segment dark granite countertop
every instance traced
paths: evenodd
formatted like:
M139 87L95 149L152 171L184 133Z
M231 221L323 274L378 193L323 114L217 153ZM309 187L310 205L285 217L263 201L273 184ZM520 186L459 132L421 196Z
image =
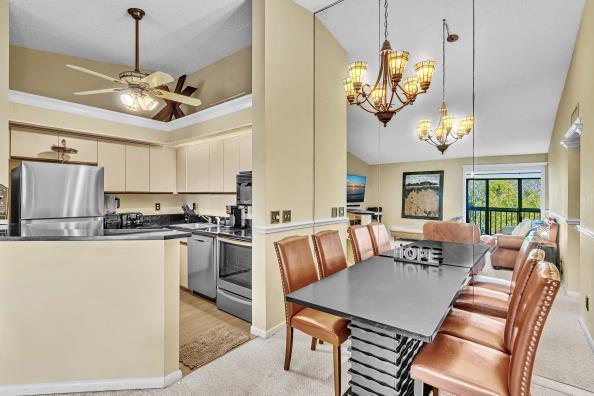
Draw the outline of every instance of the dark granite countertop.
M110 241L117 240L163 240L187 238L191 236L191 232L179 230L174 230L166 228L119 229L81 230L54 230L45 232L43 235L22 235L19 225L11 225L7 226L0 226L0 242L5 241L97 241L106 240Z
M248 242L252 242L252 231L249 229L236 228L227 226L219 226L215 225L209 226L203 223L196 224L201 228L197 228L191 223L189 224L183 224L171 225L170 228L178 230L190 231L192 234L209 236L214 237L223 237Z

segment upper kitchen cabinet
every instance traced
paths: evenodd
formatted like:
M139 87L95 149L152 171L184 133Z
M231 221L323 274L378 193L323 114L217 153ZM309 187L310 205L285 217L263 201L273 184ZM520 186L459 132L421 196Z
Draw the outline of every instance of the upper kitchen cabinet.
M176 190L178 193L185 192L189 191L187 187L187 168L188 146L177 148L176 153Z
M125 144L115 142L103 141L98 141L97 157L98 166L104 166L104 190L107 192L124 192L126 189L126 148Z
M176 153L175 149L151 146L149 151L150 153L150 192L173 193L176 189Z
M58 154L52 151L51 146L59 144L58 135L54 133L24 129L25 128L11 127L11 140L10 155L16 158L31 159L54 160L58 160Z
M187 167L186 165L187 173L186 177L187 183L187 192L209 192L209 178L210 156L210 152L209 143L203 143L190 146L187 149Z
M125 144L126 163L125 166L126 192L149 192L150 180L150 158L149 145Z
M221 140L209 142L209 183L208 192L223 192L223 170L224 166L223 153L223 141Z
M240 169L240 138L237 137L225 139L223 142L224 151L223 156L224 163L223 168L223 191L228 192L234 192L236 189L236 176Z
M70 148L76 149L78 153L67 154L66 158L67 162L86 163L94 164L98 163L98 143L96 138L90 138L67 135L58 135L58 140L60 145L65 145Z
M245 135L239 137L239 171L252 171L252 133Z

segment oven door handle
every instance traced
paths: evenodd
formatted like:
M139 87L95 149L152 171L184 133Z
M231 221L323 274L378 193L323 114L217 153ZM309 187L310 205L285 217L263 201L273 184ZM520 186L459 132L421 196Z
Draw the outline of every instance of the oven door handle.
M218 237L219 242L237 245L248 247L250 247L251 249L252 245L251 242L249 242L238 240L227 238L222 237Z
M243 304L251 304L250 300L244 297L238 297L224 290L219 288L218 292L223 295L227 298L235 302Z

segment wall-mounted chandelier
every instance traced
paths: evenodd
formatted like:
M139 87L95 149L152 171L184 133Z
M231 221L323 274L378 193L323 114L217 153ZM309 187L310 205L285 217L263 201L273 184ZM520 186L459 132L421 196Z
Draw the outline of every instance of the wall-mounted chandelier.
M415 65L416 76L408 77L402 81L404 72L409 59L409 52L392 50L388 37L388 0L384 1L384 40L380 53L379 72L375 82L372 86L363 82L368 63L364 61L356 61L349 64L348 69L349 77L343 79L343 84L349 104L354 104L374 115L386 126L393 116L408 105L412 105L419 94L426 93L429 88L435 68L436 62L431 60L421 61Z
M448 113L448 109L445 100L445 81L446 77L445 41L454 42L458 40L459 36L449 32L449 26L444 18L442 21L442 60L443 64L442 71L442 103L440 109L440 117L438 125L432 133L431 129L431 122L428 118L420 120L417 125L417 132L419 139L428 143L436 147L443 154L448 147L470 133L474 126L474 117L470 116L463 118L456 124L454 116Z

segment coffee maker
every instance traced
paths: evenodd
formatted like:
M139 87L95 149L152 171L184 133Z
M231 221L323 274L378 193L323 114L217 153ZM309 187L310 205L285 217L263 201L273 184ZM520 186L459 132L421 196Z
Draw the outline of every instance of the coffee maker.
M251 206L237 205L227 205L227 212L229 219L228 225L235 228L251 229Z

